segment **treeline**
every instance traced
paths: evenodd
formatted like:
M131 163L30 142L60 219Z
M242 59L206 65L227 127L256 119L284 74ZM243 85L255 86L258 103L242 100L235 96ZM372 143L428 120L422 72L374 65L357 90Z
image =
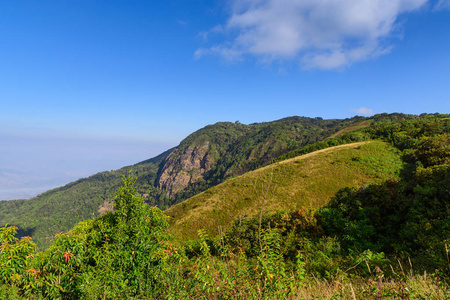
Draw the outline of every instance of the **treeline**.
M450 131L450 115L446 114L422 114L419 116L395 113L393 114L379 114L367 119L368 124L358 129L348 132L344 132L340 135L331 137L313 144L298 148L285 154L279 156L273 162L281 161L301 155L334 146L363 141L377 139L381 139L389 142L401 150L410 148L419 143L420 137L430 136L445 133Z

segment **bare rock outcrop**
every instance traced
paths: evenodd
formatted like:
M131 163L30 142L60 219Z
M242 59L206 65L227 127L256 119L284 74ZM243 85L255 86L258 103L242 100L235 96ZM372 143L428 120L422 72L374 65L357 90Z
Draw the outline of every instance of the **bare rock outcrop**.
M189 145L184 151L177 149L170 154L165 161L157 180L157 185L160 189L164 189L169 196L170 197L185 189L189 185L205 177L211 170L215 161L210 152L210 141L205 141L199 145Z

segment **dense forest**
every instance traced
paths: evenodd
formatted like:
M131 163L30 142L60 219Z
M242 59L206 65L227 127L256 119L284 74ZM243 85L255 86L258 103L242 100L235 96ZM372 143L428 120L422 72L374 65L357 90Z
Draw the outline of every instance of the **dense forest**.
M29 237L15 238L17 227L8 225L0 228L0 298L8 299L266 299L450 299L450 115L432 115L410 116L396 115L376 115L364 126L356 125L353 130L340 129L327 139L283 153L279 160L340 144L379 138L397 148L404 162L400 177L358 188L346 187L339 190L328 203L317 209L302 208L269 213L262 209L254 218L236 219L233 226L211 238L201 228L195 240L180 242L173 238L168 218L159 208L147 205L136 186L138 180L132 172L124 175L113 199L114 210L94 219L82 221L66 233L58 234L45 251L37 252L35 242Z

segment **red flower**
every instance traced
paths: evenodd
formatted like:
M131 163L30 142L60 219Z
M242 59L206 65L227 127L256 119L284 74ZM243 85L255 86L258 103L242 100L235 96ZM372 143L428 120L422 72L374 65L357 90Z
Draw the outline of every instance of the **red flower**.
M70 251L65 253L64 254L63 256L66 263L72 258L73 254L74 253L71 253Z

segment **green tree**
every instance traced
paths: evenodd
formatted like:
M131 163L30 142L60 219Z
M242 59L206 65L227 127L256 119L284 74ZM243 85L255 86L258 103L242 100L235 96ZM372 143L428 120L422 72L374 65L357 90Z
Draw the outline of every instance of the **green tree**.
M420 161L425 167L437 165L450 164L450 134L443 134L435 137L424 138L423 142L418 148L415 153L417 157Z

